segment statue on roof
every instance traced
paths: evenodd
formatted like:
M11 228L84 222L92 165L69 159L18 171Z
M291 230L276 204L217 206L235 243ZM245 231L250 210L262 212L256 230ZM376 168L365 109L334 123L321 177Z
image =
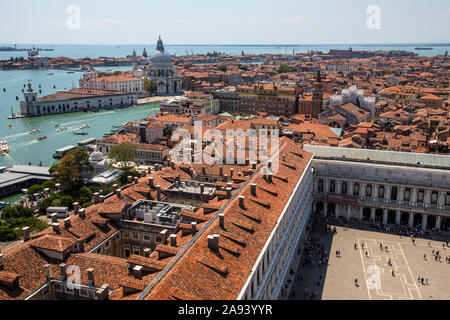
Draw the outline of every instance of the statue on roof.
M164 48L163 42L160 35L159 37L159 41L158 39L156 50L162 52L160 53L164 53L165 49L164 51Z

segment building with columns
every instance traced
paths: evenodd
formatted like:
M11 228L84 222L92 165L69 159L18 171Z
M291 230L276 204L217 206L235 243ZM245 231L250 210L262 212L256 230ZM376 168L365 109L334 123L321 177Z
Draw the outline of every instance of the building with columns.
M395 152L382 152L371 150L353 150L342 148L311 146L304 146L305 150L315 153L313 164L315 171L315 210L325 216L342 217L348 220L379 222L386 225L401 225L413 227L419 227L425 230L438 230L450 232L450 157L425 154L414 154Z

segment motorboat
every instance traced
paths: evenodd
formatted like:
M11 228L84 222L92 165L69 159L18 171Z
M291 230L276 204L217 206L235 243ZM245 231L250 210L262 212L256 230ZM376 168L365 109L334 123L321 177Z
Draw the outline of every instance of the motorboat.
M30 134L34 134L39 133L42 131L39 129L33 129L35 130L30 130L32 131L28 132Z
M73 132L74 135L77 135L84 136L89 134L89 132L81 131L83 132Z
M0 150L2 154L5 154L9 152L9 148L6 142L7 141L0 141Z
M36 140L38 141L42 141L48 139L48 137L46 136L42 137L40 137Z
M91 127L88 125L84 125L79 128L80 129L88 129Z
M53 127L57 128L61 126L61 124L57 124Z
M69 130L67 129L69 128L61 127L57 129L56 132L61 132Z

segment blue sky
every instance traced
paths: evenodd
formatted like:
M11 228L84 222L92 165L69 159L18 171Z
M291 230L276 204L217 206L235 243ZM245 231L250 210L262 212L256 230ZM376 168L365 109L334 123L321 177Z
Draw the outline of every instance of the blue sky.
M60 0L30 0L14 1L0 0L0 43L67 44L152 44L160 33L167 44L267 44L372 43L441 42L450 42L450 1L446 0L341 0L202 0ZM369 30L365 24L369 16L366 11L370 5L377 5L381 11L381 28L377 30ZM67 24L68 14L67 9L71 4L80 7L80 29L68 29Z

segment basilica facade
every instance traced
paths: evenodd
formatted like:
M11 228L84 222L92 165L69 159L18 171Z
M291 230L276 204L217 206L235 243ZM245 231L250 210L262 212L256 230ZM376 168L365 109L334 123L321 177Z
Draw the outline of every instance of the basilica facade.
M157 44L156 51L151 56L147 56L145 49L141 59L137 61L136 53L133 51L133 70L139 69L143 70L144 78L150 79L156 86L156 92L158 96L175 95L182 95L181 79L177 74L173 66L171 56L165 52L164 46L160 36Z

